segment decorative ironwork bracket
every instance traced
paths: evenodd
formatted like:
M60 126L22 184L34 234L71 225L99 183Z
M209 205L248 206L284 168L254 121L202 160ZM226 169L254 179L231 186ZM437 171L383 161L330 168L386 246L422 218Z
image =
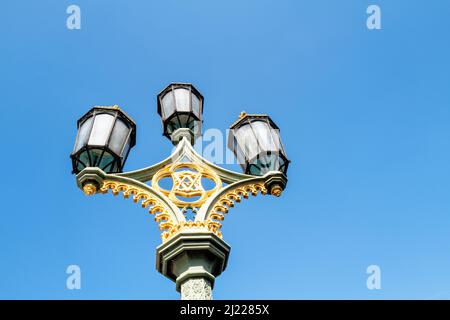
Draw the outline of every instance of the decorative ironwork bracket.
M98 168L90 167L83 169L76 177L78 186L88 195L99 193L107 193L111 190L113 196L121 193L126 198L132 198L134 202L140 202L143 208L147 208L150 214L155 215L154 220L159 223L159 228L163 231L161 235L163 243L170 239L181 231L192 232L210 231L214 233L221 238L222 234L220 230L226 214L235 203L247 198L251 195L255 196L259 193L264 195L269 193L279 197L287 184L287 177L279 171L272 171L262 176L255 176L239 173L224 169L208 161L196 152L187 138L183 137L172 154L164 160L152 166L138 170L115 174L108 174ZM164 189L159 182L165 178L172 178L172 186L170 190ZM210 180L215 186L207 190L201 181L205 179ZM193 220L186 219L185 214L188 210L196 214Z

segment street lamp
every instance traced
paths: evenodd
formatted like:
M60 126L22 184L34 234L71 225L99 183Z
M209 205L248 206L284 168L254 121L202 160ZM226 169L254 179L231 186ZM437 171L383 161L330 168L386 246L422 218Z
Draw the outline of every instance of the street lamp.
M223 240L221 229L225 215L237 202L259 193L280 196L287 183L286 173L289 162L281 142L278 128L267 115L249 115L242 113L240 117L231 127L229 138L229 146L241 162L244 174L224 169L208 161L193 149L194 139L201 135L203 97L191 84L175 83L170 85L158 95L158 111L163 123L163 134L177 146L170 156L157 164L135 171L121 172L130 148L135 144L135 123L117 107L95 107L78 121L78 133L74 150L71 156L77 184L88 195L112 192L113 196L121 193L126 198L131 198L152 214L161 231L162 243L156 249L156 270L175 282L182 299L211 299L215 280L226 268L231 247ZM170 191L161 185L161 179L172 179ZM203 182L206 178L212 183L207 185ZM194 213L193 218L189 218L188 213Z

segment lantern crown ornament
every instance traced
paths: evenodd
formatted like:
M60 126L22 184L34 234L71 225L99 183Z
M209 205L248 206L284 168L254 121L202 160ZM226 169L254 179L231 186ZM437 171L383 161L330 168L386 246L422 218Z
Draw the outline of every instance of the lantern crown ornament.
M73 172L77 173L88 167L97 167L107 173L116 173L121 172L128 156L130 149L136 144L136 127L135 122L116 105L114 106L95 106L77 121L78 132L74 148L71 155Z
M157 110L163 124L163 135L169 138L176 147L167 158L155 164L136 170L126 172L122 170L130 150L136 144L136 126L133 120L117 107L94 107L78 121L78 133L71 157L77 185L87 195L111 193L115 195L122 194L124 198L129 198L153 215L161 231L162 244L156 248L156 270L176 283L176 290L181 292L181 299L211 299L215 280L226 268L231 247L223 240L222 224L229 211L238 203L252 196L269 194L279 197L287 185L286 173L289 162L281 142L278 128L268 115L243 114L230 128L229 145L241 164L244 173L228 170L208 161L194 149L195 138L201 135L203 96L189 83L172 83L157 95Z
M203 108L204 98L196 88L191 83L171 83L157 95L157 111L161 118L163 126L163 135L172 140L173 144L177 144L183 136L188 137L192 144L201 134L201 129Z

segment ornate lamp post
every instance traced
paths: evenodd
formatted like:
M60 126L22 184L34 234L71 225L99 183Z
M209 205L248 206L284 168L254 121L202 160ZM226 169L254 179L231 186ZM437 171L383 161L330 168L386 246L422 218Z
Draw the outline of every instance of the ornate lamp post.
M206 160L193 149L194 139L201 136L203 97L191 84L173 83L166 88L157 96L158 112L163 122L163 133L177 147L168 158L154 165L136 171L122 172L129 150L135 145L136 127L133 121L117 107L95 107L78 121L78 133L74 149L71 157L77 184L87 195L111 191L114 196L122 193L124 198L131 198L152 214L162 232L162 244L156 248L156 270L175 282L182 299L212 299L212 291L215 280L226 268L231 247L222 239L221 226L225 216L235 203L259 193L280 196L287 183L286 174L289 162L281 142L278 128L267 115L253 115L242 113L237 121L230 127L229 144L245 172L239 173L224 169ZM160 179L172 178L172 186L169 191L160 185ZM209 189L201 182L207 178L215 186ZM187 212L192 212L195 218L187 219Z

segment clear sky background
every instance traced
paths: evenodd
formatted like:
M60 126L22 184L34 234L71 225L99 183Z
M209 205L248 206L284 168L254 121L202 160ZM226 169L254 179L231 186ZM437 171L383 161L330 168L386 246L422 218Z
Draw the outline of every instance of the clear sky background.
M0 61L1 145L0 298L116 299L179 299L173 283L155 271L155 248L161 241L154 218L131 201L109 195L86 196L76 187L69 157L76 134L76 121L94 105L119 105L138 123L137 144L131 153L125 170L137 169L165 159L172 146L161 134L161 123L156 111L156 94L170 82L192 82L205 97L204 128L227 129L241 111L269 114L279 126L291 162L288 187L281 198L255 197L232 208L224 221L224 238L232 247L228 268L216 281L215 299L450 298L450 2L446 0L385 1L345 0L265 0L71 1L51 0L27 1L3 1L0 7ZM66 267L74 263L82 267L82 290L66 290ZM369 4L378 4L382 11L382 31L366 29L366 10ZM66 29L66 9L71 3L81 6L81 30ZM382 290L366 289L366 267L373 264L380 265Z

